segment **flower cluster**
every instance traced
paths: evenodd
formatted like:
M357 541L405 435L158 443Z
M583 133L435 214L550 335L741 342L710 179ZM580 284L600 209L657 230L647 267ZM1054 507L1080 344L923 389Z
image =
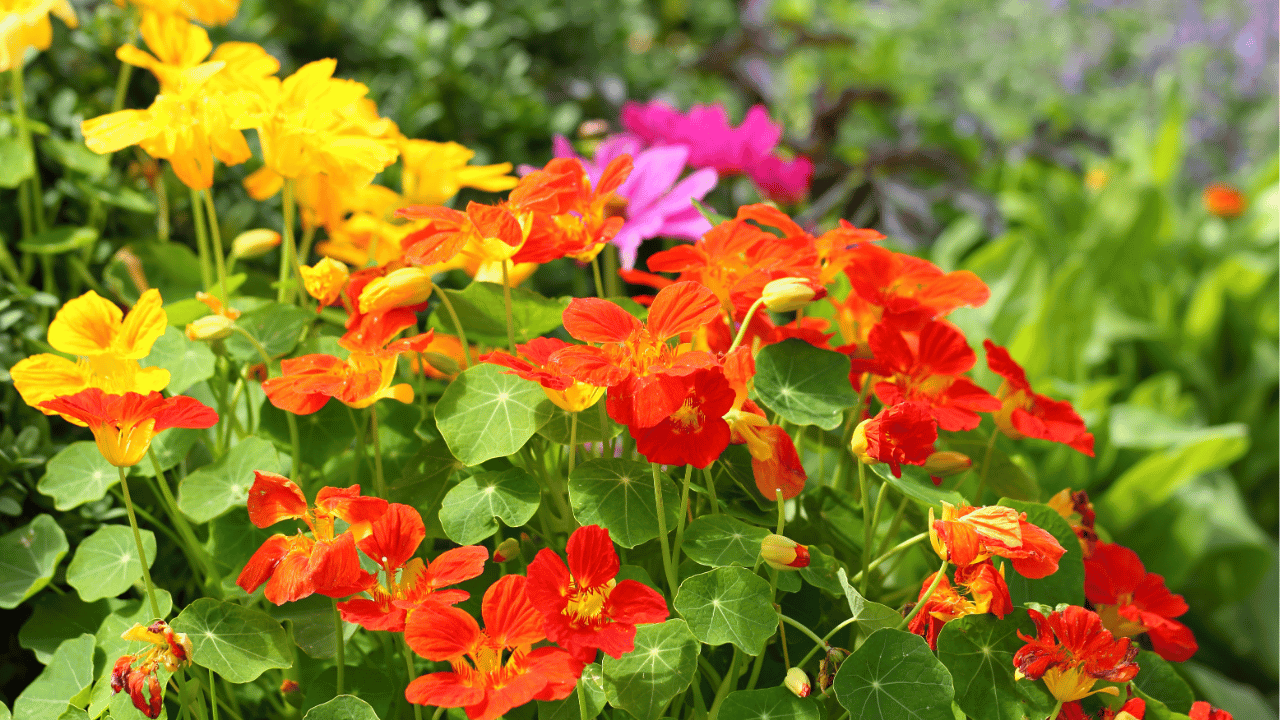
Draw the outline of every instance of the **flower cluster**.
M121 635L124 640L132 642L145 642L151 646L142 653L123 655L115 661L110 674L110 686L113 693L127 692L134 706L148 718L158 718L162 710L163 694L159 674L161 668L171 673L191 664L193 647L186 634L174 632L164 620L157 620L146 627L138 623Z

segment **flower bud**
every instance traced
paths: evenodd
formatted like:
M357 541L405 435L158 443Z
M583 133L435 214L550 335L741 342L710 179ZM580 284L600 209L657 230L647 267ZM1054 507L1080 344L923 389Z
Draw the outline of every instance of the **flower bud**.
M290 679L286 679L281 683L280 692L284 695L290 695L299 691L300 687L299 683Z
M811 691L811 687L809 679L806 673L801 669L797 667L792 667L788 671L785 677L784 684L792 693L801 698L808 697Z
M931 476L946 477L968 470L972 467L972 460L967 456L961 453L953 451L941 451L930 454L923 467Z
M311 296L319 301L322 306L328 306L337 300L349 276L348 268L342 263L327 257L322 259L313 266L300 266L299 271L306 290Z
M765 536L761 543L761 558L771 567L777 570L784 571L797 570L808 566L810 561L810 554L807 547L783 536L772 534Z
M868 450L867 428L873 419L866 419L857 425L851 438L850 447L851 453L863 463L869 465L875 464L879 461L869 455Z
M819 672L817 678L820 691L825 693L833 684L835 676L843 662L850 654L847 650L831 646L819 664Z
M269 252L281 244L281 235L273 230L263 229L256 229L241 233L232 242L232 255L237 258L244 259L259 257Z
M233 331L234 321L220 314L215 314L200 318L186 326L185 333L188 339L194 341L207 341L220 340L230 336Z
M494 551L493 556L493 561L499 563L504 563L518 555L520 550L520 546L519 541L515 538L507 538L500 543Z
M359 308L362 313L376 312L393 308L415 305L425 302L430 296L433 288L430 271L423 267L411 266L395 270L368 283L359 296Z
M775 312L788 312L798 310L813 301L826 296L826 289L818 283L807 279L795 277L787 277L774 280L765 285L762 295L764 303L769 310Z

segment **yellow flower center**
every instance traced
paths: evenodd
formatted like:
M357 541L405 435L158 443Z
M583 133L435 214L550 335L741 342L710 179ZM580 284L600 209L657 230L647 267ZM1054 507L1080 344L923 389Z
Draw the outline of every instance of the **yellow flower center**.
M93 425L91 428L100 452L109 463L117 467L129 467L137 464L145 454L154 435L155 420L149 418L135 424L116 426L112 424Z
M567 605L564 614L569 616L575 623L586 624L596 624L604 621L603 612L604 605L609 595L616 584L616 580L611 580L605 585L590 589L578 589L571 584Z

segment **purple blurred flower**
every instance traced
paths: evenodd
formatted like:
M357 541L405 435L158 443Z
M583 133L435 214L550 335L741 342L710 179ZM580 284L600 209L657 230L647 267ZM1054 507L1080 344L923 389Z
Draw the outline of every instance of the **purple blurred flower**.
M639 247L644 240L656 237L672 237L694 241L711 229L711 225L692 204L692 199L700 200L717 184L718 176L714 169L702 169L677 182L687 163L690 152L687 147L676 145L661 145L644 149L640 138L622 134L609 137L600 143L593 159L580 159L594 185L599 179L602 169L619 156L629 153L633 160L633 171L615 193L627 200L624 225L612 241L619 250L622 267L629 270L634 268ZM568 140L556 135L553 144L556 158L578 158Z

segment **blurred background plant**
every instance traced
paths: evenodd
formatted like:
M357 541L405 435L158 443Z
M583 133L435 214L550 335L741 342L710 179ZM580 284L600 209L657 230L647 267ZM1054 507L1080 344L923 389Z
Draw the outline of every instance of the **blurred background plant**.
M957 320L1009 347L1037 385L1048 384L1079 407L1099 441L1096 462L1059 448L1013 456L1011 464L1049 493L1065 487L1089 489L1104 525L1187 598L1201 653L1180 667L1204 697L1243 720L1275 717L1280 664L1277 654L1277 481L1278 205L1276 4L1265 0L1006 0L978 5L960 0L745 0L534 0L322 2L318 0L248 0L230 26L210 30L213 40L257 41L282 62L282 75L315 58L338 57L340 75L367 83L381 111L410 137L459 142L477 151L476 162L545 163L555 132L589 145L603 119L614 130L624 101L663 98L678 106L723 101L736 121L750 104L765 103L786 128L785 147L814 159L814 185L801 219L826 227L839 217L882 230L898 248L915 249L944 268L971 268L993 288L991 303ZM14 188L38 171L50 231L20 245L16 190L4 190L0 346L4 367L40 350L51 309L87 287L128 295L131 262L141 262L149 280L188 298L199 286L190 252L122 261L118 249L157 236L157 186L170 198L172 237L191 239L191 209L177 179L142 155L95 156L81 144L80 121L109 112L118 89L114 48L127 41L125 11L108 2L79 6L81 27L71 31L56 22L53 48L33 58L25 73L38 165L27 165L14 114L0 116L0 188ZM36 490L46 460L67 443L7 385L2 392L0 523L6 531L55 506ZM254 227L279 227L278 204L250 202L240 182L252 167L223 170L216 193L223 238ZM9 701L41 668L11 633L0 680ZM73 540L117 512L107 499L56 515ZM750 182L736 178L717 187L707 204L725 210L756 197ZM1244 198L1236 215L1201 200L1204 188L1230 182ZM134 73L124 107L144 107L157 91L152 76ZM827 465L839 437L806 438L805 461ZM548 295L570 291L569 271L547 268L534 279ZM15 628L29 612L21 607L0 616Z

